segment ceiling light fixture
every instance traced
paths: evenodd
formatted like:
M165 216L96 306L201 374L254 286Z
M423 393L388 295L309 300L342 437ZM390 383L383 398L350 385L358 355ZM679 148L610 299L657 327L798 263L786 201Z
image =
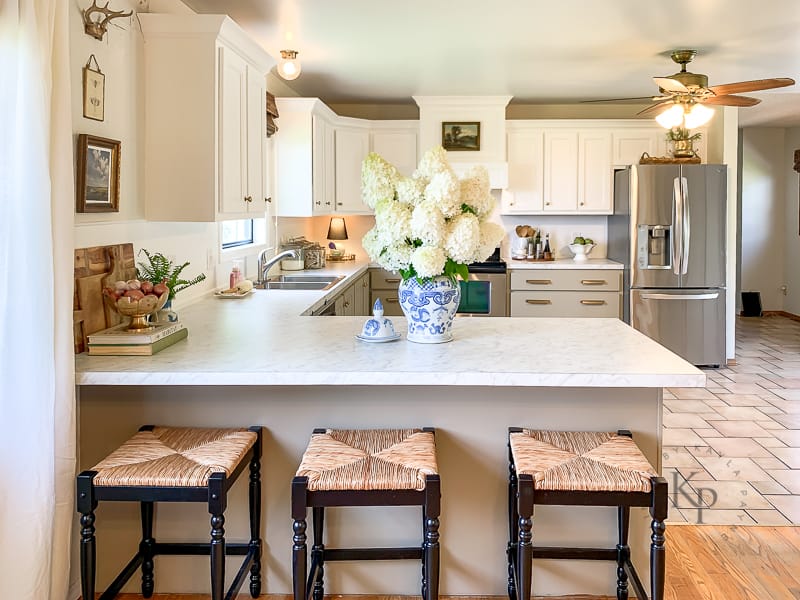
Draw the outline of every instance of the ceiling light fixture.
M701 104L692 102L694 103L678 103L674 104L655 117L656 121L665 129L671 129L677 127L682 127L688 129L692 129L703 126L710 121L714 114L713 110Z
M295 79L300 75L302 68L300 62L297 58L298 52L293 50L280 50L281 58L277 67L278 74L284 79L290 81Z

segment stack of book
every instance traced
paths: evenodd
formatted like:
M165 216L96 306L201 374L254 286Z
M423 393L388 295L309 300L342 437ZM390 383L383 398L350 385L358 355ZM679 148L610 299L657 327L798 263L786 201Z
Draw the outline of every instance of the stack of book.
M88 336L88 355L134 355L147 356L152 355L167 347L172 345L188 336L188 330L181 321L172 323L157 325L153 328L145 331L127 331L127 324L122 324L106 329L98 331Z

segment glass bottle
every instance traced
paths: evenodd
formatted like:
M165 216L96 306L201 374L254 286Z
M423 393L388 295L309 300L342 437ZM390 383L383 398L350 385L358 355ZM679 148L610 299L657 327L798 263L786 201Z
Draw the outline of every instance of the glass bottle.
M552 257L552 253L550 243L550 235L548 232L545 236L545 240L544 251L545 259L549 259Z

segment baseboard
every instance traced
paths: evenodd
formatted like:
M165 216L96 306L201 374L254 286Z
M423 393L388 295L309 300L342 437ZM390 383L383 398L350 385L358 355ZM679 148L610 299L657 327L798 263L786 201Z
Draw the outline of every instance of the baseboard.
M762 316L767 317L779 316L787 318L796 321L800 321L800 316L783 310L776 311L763 311Z

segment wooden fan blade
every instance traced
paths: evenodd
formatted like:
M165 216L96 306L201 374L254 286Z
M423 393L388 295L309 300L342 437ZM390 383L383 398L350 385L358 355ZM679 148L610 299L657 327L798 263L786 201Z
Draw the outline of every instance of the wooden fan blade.
M730 106L747 107L756 105L760 103L760 99L745 96L729 95L710 96L701 102L704 104Z
M665 102L661 102L657 104L647 107L637 113L637 116L645 116L657 111L661 108L668 106L674 103L667 101Z
M613 102L636 102L640 103L644 101L657 101L663 99L660 97L647 96L645 97L636 97L616 98L602 99L586 100L582 100L581 103L590 103Z
M654 77L653 79L656 84L662 89L670 92L683 93L687 93L690 91L683 84L676 80L668 77Z
M708 88L717 95L725 95L756 91L776 88L790 86L795 84L795 80L791 78L772 78L770 79L764 79L731 83L712 86Z

